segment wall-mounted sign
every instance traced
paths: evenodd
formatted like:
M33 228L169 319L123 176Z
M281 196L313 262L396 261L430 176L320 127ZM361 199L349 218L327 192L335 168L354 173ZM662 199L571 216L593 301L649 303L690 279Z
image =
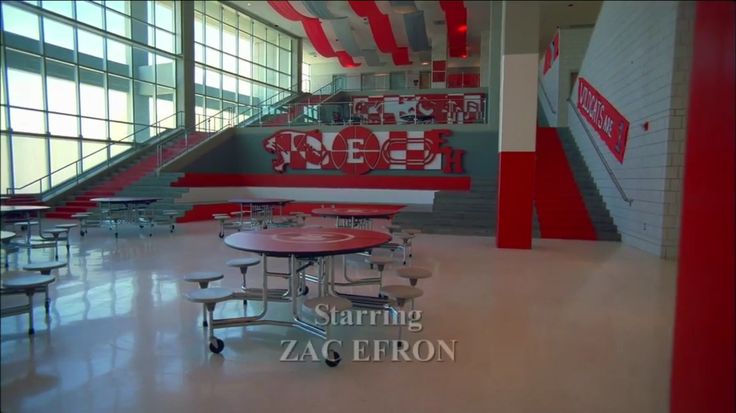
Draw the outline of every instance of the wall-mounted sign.
M417 121L421 123L475 123L483 120L483 110L484 94L428 94L424 95L378 96L352 97L353 116L359 116L362 124L390 124L413 123Z
M546 49L545 54L543 72L545 75L552 66L559 56L559 30L555 32L555 36L550 44Z
M441 129L422 131L372 131L362 126L350 126L338 132L281 130L263 141L265 151L277 155L272 162L274 171L281 173L285 171L287 166L296 170L339 170L347 174L362 175L374 170L441 170L445 173L463 173L462 158L465 151L445 146L445 137L452 134L451 130Z
M623 164L623 160L628 136L629 122L606 99L583 78L578 77L578 95L577 104L578 110L606 144L619 162Z

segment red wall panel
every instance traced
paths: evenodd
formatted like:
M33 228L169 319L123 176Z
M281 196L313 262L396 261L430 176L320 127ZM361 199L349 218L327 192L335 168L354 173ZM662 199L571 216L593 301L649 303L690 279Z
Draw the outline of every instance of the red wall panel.
M500 152L499 157L499 175L497 209L497 236L496 240L498 248L509 248L530 249L532 238L532 218L535 158L535 152Z
M185 176L174 182L171 186L178 187L231 187L241 186L264 187L295 187L359 189L401 189L424 190L453 190L466 191L470 189L471 180L470 176L412 176L400 175L392 176L370 175L334 175L290 174L281 175L269 174L220 174L198 173L186 173Z
M672 413L707 412L736 412L735 398L736 346L734 331L736 323L734 298L736 270L734 261L736 204L734 194L736 169L734 163L736 148L735 112L736 88L734 77L736 70L735 36L736 2L697 2L685 162L681 229L670 409Z
M537 128L536 149L535 201L541 238L573 239L592 240L597 239L595 230L564 151L556 128Z

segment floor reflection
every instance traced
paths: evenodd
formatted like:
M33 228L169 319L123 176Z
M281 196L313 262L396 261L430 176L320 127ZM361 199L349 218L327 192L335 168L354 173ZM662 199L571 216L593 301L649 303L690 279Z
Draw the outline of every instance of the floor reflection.
M185 272L222 271L226 276L218 285L237 289L242 281L239 272L223 263L244 254L228 248L217 236L215 222L180 224L172 236L165 227L156 228L153 237L142 236L134 230L122 231L118 240L106 229L91 228L86 238L73 231L68 266L60 269L49 291L53 300L47 324L40 296L35 297L36 336L27 337L27 316L2 317L0 327L0 408L3 412L60 411L78 412L121 411L125 412L234 410L271 411L448 411L438 407L452 405L454 411L562 411L567 412L666 411L674 295L675 265L616 243L537 240L533 251L497 250L489 238L421 235L414 242L414 264L431 269L435 276L420 285L425 295L416 301L423 313L424 330L412 339L455 339L460 343L457 363L411 364L346 362L332 370L319 363L280 363L281 340L295 339L303 343L311 337L298 330L269 326L217 330L217 335L227 343L222 355L213 355L205 346L206 331L201 327L201 307L183 300L182 294L198 287L179 281ZM394 338L393 327L336 328L335 335L344 340ZM217 306L217 317L259 313L262 303L233 301ZM269 318L288 319L289 304L269 304ZM10 256L10 275L28 262L25 251ZM373 274L361 259L348 261L348 267L364 276ZM50 260L51 250L32 250L32 261ZM258 285L259 266L248 272L251 285ZM376 294L375 287L358 287L350 291ZM285 287L283 280L272 279L270 287ZM285 269L285 262L272 262L268 267ZM388 270L387 281L402 283ZM18 297L3 297L3 307Z

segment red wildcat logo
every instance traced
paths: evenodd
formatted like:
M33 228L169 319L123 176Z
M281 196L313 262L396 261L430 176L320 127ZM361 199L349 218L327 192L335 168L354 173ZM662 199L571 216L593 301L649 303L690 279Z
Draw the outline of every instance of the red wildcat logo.
M400 170L442 170L446 173L463 173L462 158L464 151L441 146L445 143L444 136L450 135L451 131L445 129L411 132L406 131L374 132L360 126L350 126L338 132L323 133L318 130L308 131L286 130L279 131L262 142L267 152L275 154L276 158L272 161L274 172L283 173L288 165L293 169L340 170L348 174L360 175L375 170L395 169Z

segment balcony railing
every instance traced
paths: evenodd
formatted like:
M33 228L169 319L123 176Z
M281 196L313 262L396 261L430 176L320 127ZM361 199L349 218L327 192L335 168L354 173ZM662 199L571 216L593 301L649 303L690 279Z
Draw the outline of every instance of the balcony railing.
M263 116L256 122L252 122L244 126L298 126L321 125L397 125L420 124L486 124L485 114L486 98L480 98L466 101L454 99L431 99L398 103L361 101L357 100L320 103L315 104L303 102L287 104Z

